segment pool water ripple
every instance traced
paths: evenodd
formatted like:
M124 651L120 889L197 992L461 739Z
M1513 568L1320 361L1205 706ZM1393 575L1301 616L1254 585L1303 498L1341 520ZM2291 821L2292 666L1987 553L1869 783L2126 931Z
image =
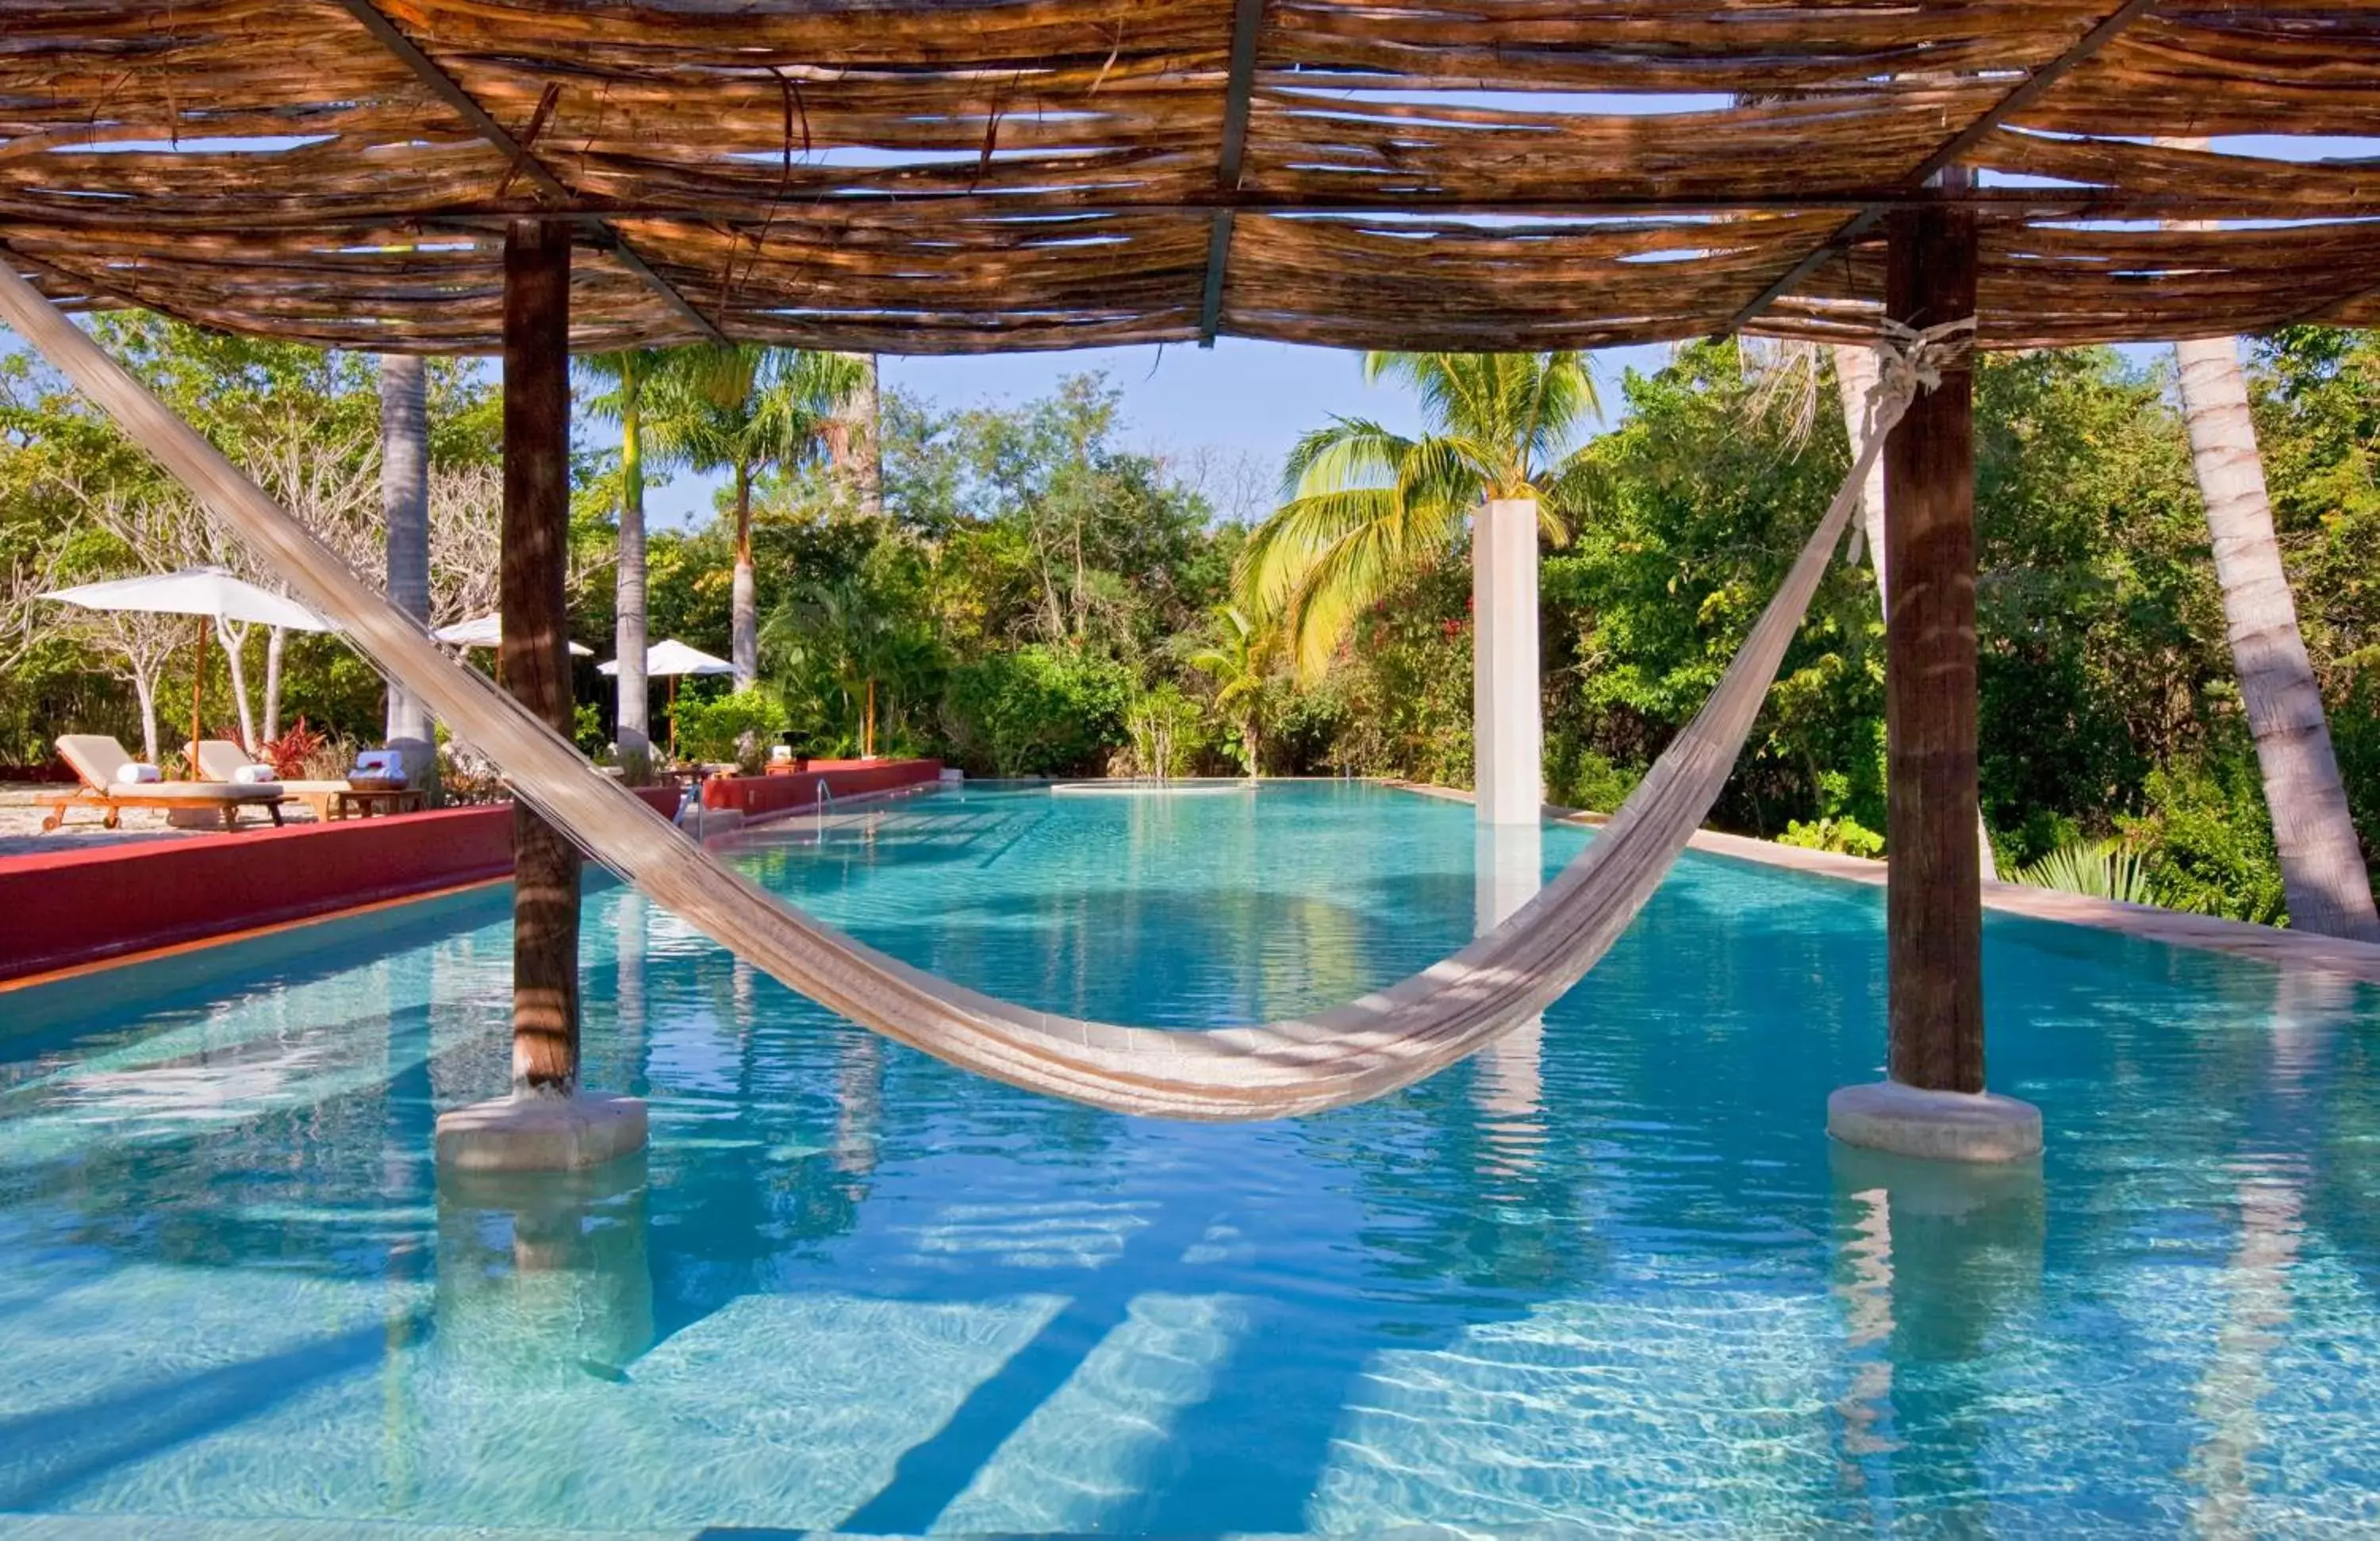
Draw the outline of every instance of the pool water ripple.
M654 1138L646 1157L574 1179L440 1183L427 1157L431 1121L505 1084L508 954L501 894L461 898L181 965L0 1000L0 1533L43 1515L126 1517L132 1532L273 1520L397 1535L447 1526L686 1535L701 1527L954 1533L1371 1534L1401 1524L1531 1535L2271 1535L2380 1531L2380 1013L2364 989L2097 934L1996 917L1986 926L1993 1082L2044 1106L2052 1144L2039 1172L1952 1174L1831 1147L1818 1130L1826 1091L1875 1074L1881 1057L1881 905L1872 892L1691 855L1608 961L1545 1018L1455 1071L1378 1104L1305 1121L1236 1128L1137 1123L975 1080L835 1021L616 886L586 906L587 1081L649 1098ZM1346 998L1432 961L1472 932L1476 849L1467 810L1370 787L1320 784L1194 799L1052 798L1041 789L975 788L756 831L732 855L765 884L905 959L1042 1009L1181 1028L1258 1021ZM1546 831L1548 869L1585 837Z

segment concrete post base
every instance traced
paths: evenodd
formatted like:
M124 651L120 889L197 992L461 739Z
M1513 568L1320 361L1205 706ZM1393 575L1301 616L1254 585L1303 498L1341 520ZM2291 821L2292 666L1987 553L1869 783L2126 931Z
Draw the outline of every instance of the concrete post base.
M1832 1137L1848 1145L1915 1158L1975 1162L2020 1161L2039 1155L2044 1144L2040 1111L2030 1103L1999 1095L1928 1091L1888 1081L1838 1088L1828 1099L1828 1131Z
M442 1173L565 1171L595 1167L644 1147L648 1138L648 1112L641 1099L582 1093L572 1097L516 1095L478 1103L440 1115L435 1128L435 1162Z

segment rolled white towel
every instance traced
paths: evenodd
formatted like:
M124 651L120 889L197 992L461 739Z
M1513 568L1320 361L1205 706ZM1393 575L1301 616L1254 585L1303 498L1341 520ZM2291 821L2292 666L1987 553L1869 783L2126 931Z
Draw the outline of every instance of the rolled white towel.
M273 767L261 764L252 763L237 767L232 773L231 782L235 784L249 785L270 783L277 780L276 773Z
M162 772L157 766L137 762L129 762L117 769L115 779L118 784L143 784L162 782Z

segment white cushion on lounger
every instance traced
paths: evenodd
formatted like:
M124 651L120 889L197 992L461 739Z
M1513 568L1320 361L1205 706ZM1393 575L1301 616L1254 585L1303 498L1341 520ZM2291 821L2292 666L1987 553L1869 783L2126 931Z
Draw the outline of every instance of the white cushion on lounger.
M114 781L119 784L134 785L162 782L162 771L155 766L140 762L128 762L117 768Z
M241 785L256 785L273 783L275 779L275 773L271 766L250 763L236 767L229 779L232 783Z

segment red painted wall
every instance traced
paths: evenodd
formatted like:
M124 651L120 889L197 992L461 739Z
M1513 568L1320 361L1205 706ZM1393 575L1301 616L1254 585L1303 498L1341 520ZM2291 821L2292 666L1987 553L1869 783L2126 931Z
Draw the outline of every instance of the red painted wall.
M470 807L0 858L0 980L505 876L512 870L512 810L508 805ZM680 796L675 787L655 787L639 792L659 811L674 815Z
M736 810L748 819L765 818L773 814L809 810L816 807L819 784L823 781L833 796L843 798L937 783L942 763L934 759L897 760L812 760L805 771L770 776L717 778L705 784L704 807L712 810Z

